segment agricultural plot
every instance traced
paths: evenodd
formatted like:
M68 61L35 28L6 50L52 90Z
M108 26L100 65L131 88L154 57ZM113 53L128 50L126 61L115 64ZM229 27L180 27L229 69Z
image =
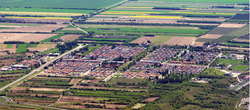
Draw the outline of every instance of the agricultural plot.
M18 1L20 0L15 0L11 2L12 3L2 0L0 1L2 4L0 5L4 6L15 7L33 7L31 8L40 7L51 7L51 8L56 6L58 8L82 8L97 9L107 7L117 3L121 1L122 0L97 0L94 2L90 0L62 0L56 0L53 2L51 4L49 0L43 0L39 2L26 0Z
M153 43L157 45L162 45L168 41L168 40L174 36L185 37L190 37L191 40L192 38L193 37L198 36L207 32L209 30L204 29L200 29L197 27L187 27L167 26L141 26L121 25L83 25L79 24L78 26L84 30L88 32L94 32L95 35L94 38L86 38L82 37L78 40L91 41L96 41L115 42L113 43L119 42L123 42L127 43L128 42L133 43L137 43L141 44L141 43L146 41L149 40ZM152 36L156 36L151 38L145 36L149 36L148 35ZM144 37L137 38L140 36L144 36ZM62 31L66 31L64 30L59 30Z
M205 2L198 2L194 4L190 2L170 1L157 1L147 0L146 2L144 1L130 1L117 7L113 8L110 10L103 12L99 15L97 15L86 21L91 22L108 22L131 23L156 23L163 24L161 23L178 24L201 25L216 25L220 24L221 21L224 21L235 15L241 11L241 9L223 9L217 8L215 7L219 4L211 2L212 3L208 4ZM177 22L180 20L185 20L188 22ZM224 2L219 5L224 5L228 4ZM220 21L218 22L210 22L212 21Z
M193 45L195 42L196 38L192 37L173 37L164 44L169 45L177 45L175 44L180 45Z
M2 87L21 77L30 72L28 71L30 70L17 70L15 71L1 71L0 74L0 87ZM5 61L12 62L14 61L8 60ZM4 60L1 60L0 62L3 63L2 61ZM15 59L14 62L15 64Z
M12 88L7 94L8 94L7 96L11 98L13 101L18 102L22 102L32 104L44 105L48 105L56 102L60 96L61 92L74 85L68 83L72 80L69 78L62 78L44 77L35 77L25 82L17 87Z
M64 42L71 41L76 39L79 38L80 35L68 35L61 37L63 41Z
M3 43L5 41L21 41L26 42L28 43L32 41L34 42L38 42L47 38L49 38L56 35L57 34L40 34L24 33L1 33L0 38L0 43ZM34 37L35 35L35 39Z
M8 29L0 30L0 32L23 32L21 33L26 32L45 32L49 33L52 32L52 31L62 27L66 27L68 25L57 25L49 24L51 25L36 26L22 26L19 28L12 29Z
M65 36L65 34L60 34L53 36L49 38L45 39L39 42L51 42L51 40L53 40L59 38L63 36Z
M27 51L27 48L28 44L18 44L17 47L16 53L22 53Z
M30 50L28 51L40 51L38 52L46 51L50 49L55 47L57 44L37 44L36 47L30 47L26 48Z

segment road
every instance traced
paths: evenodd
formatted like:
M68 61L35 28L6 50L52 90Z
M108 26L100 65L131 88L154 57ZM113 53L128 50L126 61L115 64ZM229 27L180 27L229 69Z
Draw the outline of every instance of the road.
M6 101L2 103L0 103L1 104L7 103L8 102L12 102L9 100L10 99L4 96L2 96L0 97L6 99Z
M11 86L19 82L20 81L21 81L31 75L37 72L42 70L43 68L44 70L44 66L45 67L57 60L65 56L70 53L83 47L85 46L79 45L79 46L61 55L46 63L40 67L32 71L28 74L27 74L24 76L20 78L5 86L0 89L0 91L2 91Z

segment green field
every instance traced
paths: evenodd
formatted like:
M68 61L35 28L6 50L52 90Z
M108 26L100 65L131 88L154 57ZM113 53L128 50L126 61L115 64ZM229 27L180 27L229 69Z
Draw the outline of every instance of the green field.
M21 53L26 52L28 44L18 44L17 48L16 53Z
M175 2L199 2L200 3L205 2L205 3L209 2L212 3L210 2L217 3L249 3L249 1L245 0L236 0L238 1L232 0L218 0L220 1L216 0L153 0L156 1L160 1ZM153 1L151 0L137 0L140 1Z
M0 11L11 12L47 12L62 13L74 13L87 14L91 12L93 12L96 10L78 10L62 9L49 9L33 8L0 8Z
M233 65L234 64L243 63L243 61L241 60L236 60L223 58L219 58L218 61L218 63L225 64L229 64Z
M13 44L7 44L7 48L12 48Z
M247 69L248 68L250 67L247 65L237 65L230 68L233 70L239 71L243 71Z
M162 45L172 38L172 36L156 36L153 38L149 40L155 45Z
M201 72L207 75L224 75L225 73L215 68L208 68L203 72Z
M30 7L30 6L35 8L38 7L53 7L74 8L102 8L110 6L119 2L123 0L95 0L95 2L92 1L94 0L54 0L52 3L51 0L42 0L38 1L22 0L14 0L8 1L4 0L0 0L1 4L1 6L18 7Z
M0 98L0 103L2 103L6 101L6 99L1 97Z
M248 33L249 31L249 24L248 24L243 27L235 30L219 38L212 41L212 43L220 42L224 42L229 41L233 39L244 35Z
M228 46L241 46L239 47L245 46L249 46L249 44L236 43L224 43Z
M41 41L39 42L50 42L52 38L53 39L59 38L66 35L67 34L65 34L59 34L54 36Z

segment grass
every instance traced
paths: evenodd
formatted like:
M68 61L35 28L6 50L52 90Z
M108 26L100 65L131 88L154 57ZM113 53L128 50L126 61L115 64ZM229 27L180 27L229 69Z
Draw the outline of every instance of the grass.
M219 58L218 61L219 63L224 64L230 64L232 65L242 63L244 62L241 60L235 60L231 59Z
M102 8L110 6L119 2L123 0L95 0L95 2L94 2L91 0L54 0L52 3L51 0L40 0L39 2L35 1L25 0L13 0L10 2L11 1L0 0L1 4L1 6L18 7L30 7L30 6L35 8L38 7L59 7L68 8Z
M230 68L233 70L239 71L243 71L247 69L248 68L250 67L247 65L237 65L233 67Z
M37 44L29 44L28 47L37 47L39 45Z
M64 28L76 28L74 26L70 25L67 26L67 27Z
M208 75L224 75L225 73L215 68L208 68L202 73L206 73Z
M57 35L56 35L41 41L39 42L50 42L52 38L53 39L59 38L66 35L67 34L59 34Z
M13 44L7 44L7 48L12 48L13 46Z
M28 44L18 44L17 48L16 53L21 53L26 52Z
M153 38L149 40L155 45L162 45L172 38L172 36L156 36Z

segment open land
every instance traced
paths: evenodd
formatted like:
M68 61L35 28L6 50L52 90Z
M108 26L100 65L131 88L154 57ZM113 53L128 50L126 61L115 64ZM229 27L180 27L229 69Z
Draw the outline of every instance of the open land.
M19 41L28 42L35 41L33 42L38 42L45 39L56 35L57 34L39 34L23 33L1 33L0 38L0 43L3 43L5 41Z
M175 44L180 45L193 45L196 39L197 38L191 37L172 37L172 38L165 43L165 44L170 45L177 45Z

